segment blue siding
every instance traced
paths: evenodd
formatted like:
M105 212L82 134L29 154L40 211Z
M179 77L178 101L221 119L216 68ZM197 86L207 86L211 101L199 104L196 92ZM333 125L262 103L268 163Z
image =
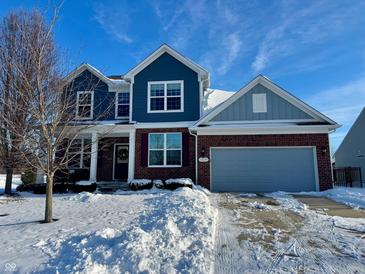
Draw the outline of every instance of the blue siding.
M94 105L93 120L114 120L115 114L115 92L108 92L108 85L93 74L90 71L86 70L81 73L72 81L68 87L68 89L73 95L74 100L76 100L77 92L80 91L94 91ZM76 113L76 106L75 111Z
M262 85L258 84L249 91L216 116L211 121L230 121L265 120L277 120L300 119L312 119L312 117L287 101ZM262 93L266 94L267 99L267 113L254 113L252 103L252 94L262 94Z
M198 120L200 115L199 88L198 74L166 52L158 58L135 76L133 87L133 107L132 120L138 122L164 122L187 121L193 121ZM184 112L172 113L147 113L148 85L148 81L168 81L171 80L184 80Z

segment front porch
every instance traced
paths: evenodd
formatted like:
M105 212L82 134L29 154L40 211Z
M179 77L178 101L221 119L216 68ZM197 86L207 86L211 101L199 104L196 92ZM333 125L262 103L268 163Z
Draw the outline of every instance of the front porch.
M104 185L107 183L111 184L126 182L130 181L134 176L135 133L135 129L129 125L115 125L111 126L96 126L83 131L79 134L78 138L86 140L89 145L86 153L84 148L81 149L80 164L77 168L69 168L69 173L79 173L74 175L74 181L87 180L91 182L99 182ZM83 147L84 141L81 142Z

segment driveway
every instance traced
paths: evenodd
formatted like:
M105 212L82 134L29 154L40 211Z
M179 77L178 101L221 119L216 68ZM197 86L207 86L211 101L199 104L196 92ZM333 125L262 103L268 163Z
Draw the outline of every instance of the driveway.
M357 211L327 199L321 201L319 197L301 197L297 198L281 193L272 194L273 197L257 196L252 197L245 195L222 193L224 194L212 194L212 199L218 209L218 219L216 229L214 273L338 273L365 273L365 216L363 211ZM335 216L336 210L341 213L360 218L346 218L339 216Z

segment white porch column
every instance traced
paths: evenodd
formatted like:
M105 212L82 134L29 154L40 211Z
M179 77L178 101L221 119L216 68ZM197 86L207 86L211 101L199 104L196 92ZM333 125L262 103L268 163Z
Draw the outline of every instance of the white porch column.
M135 160L135 139L136 131L134 128L130 130L129 137L129 152L128 169L128 181L134 179Z
M96 182L97 167L97 163L98 145L98 137L97 132L92 132L91 145L91 152L90 171L90 181L95 182Z

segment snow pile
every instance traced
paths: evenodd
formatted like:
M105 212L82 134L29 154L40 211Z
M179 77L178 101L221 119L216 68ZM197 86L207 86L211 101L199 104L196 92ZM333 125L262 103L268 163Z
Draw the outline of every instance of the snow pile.
M250 202L245 204L246 206L257 209L262 210L272 210L272 207L268 205L266 205L262 203L260 203L256 201L252 202Z
M82 192L75 195L65 198L67 200L79 202L85 203L89 203L97 201L102 195L100 194L96 194L88 192Z
M161 193L152 198L145 200L145 210L126 228L113 229L108 227L96 232L73 236L65 240L60 240L56 243L50 241L47 245L53 245L55 254L43 272L78 273L199 273L209 273L212 261L214 236L215 210L210 203L209 197L202 191L184 188L171 192Z
M174 184L178 184L184 186L191 186L193 185L193 181L189 178L178 178L174 179L169 179L165 181L166 186L167 185Z
M309 193L312 195L320 196L324 196L338 202L343 203L351 207L356 208L360 208L365 209L365 188L354 188L336 187L336 188L321 192Z
M288 210L298 213L304 210L306 210L308 209L307 205L302 203L299 201L295 199L287 193L286 192L278 191L279 192L275 192L265 195L268 197L274 198L277 201L282 205L282 207Z
M234 92L221 90L215 89L207 89L204 94L203 103L203 111L205 116L208 113L214 108L225 101L234 94Z
M240 193L239 195L240 197L244 197L251 198L256 197L258 196L254 193Z
M76 185L87 186L94 184L96 183L94 181L90 181L82 180L84 181L80 181L76 182Z

